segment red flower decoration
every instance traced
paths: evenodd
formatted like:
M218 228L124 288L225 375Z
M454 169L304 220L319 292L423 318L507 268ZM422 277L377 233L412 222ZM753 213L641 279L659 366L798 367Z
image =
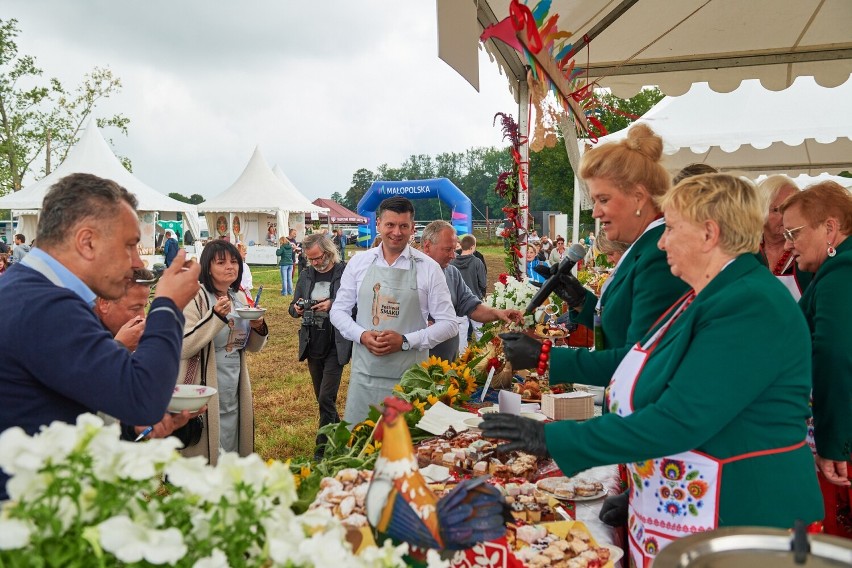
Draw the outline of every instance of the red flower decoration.
M706 482L699 480L695 480L690 482L687 486L687 490L693 498L697 499L701 499L706 494L708 489L708 485Z
M507 273L501 273L498 278L499 282L504 285L508 285L508 277L509 277Z

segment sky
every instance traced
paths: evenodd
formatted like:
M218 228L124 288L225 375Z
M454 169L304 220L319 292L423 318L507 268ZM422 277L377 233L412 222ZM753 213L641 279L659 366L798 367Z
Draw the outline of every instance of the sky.
M374 171L380 165L398 166L411 155L464 151L472 147L502 145L500 127L491 125L495 112L508 112L517 118L517 105L496 65L480 50L480 93L437 56L436 0L302 0L20 0L2 0L0 19L18 19L18 53L34 56L45 77L57 77L67 89L75 88L94 67L108 67L122 81L122 91L99 104L94 116L103 117L119 112L130 119L128 137L113 129L103 131L117 153L131 159L136 177L165 194L173 192L211 197L225 190L239 177L257 145L271 167L278 164L297 188L310 200L348 191L355 171L362 167Z

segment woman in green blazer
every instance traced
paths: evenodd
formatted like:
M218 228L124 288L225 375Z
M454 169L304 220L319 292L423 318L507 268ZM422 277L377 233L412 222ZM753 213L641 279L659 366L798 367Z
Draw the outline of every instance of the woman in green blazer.
M814 438L817 463L826 511L825 533L852 538L852 515L850 511L850 486L852 442L852 334L849 329L852 318L852 298L849 293L852 280L852 239L847 238L852 230L852 195L838 184L829 181L817 184L788 198L781 206L787 248L797 259L798 269L815 273L799 304L811 329L813 366L812 383Z
M572 276L566 277L559 293L572 309L572 320L590 328L599 326L595 336L602 336L602 341L596 341L596 350L561 348L552 350L550 383L571 382L605 386L623 356L670 304L687 290L686 284L669 272L664 253L655 246L663 231L662 213L655 200L664 195L670 186L669 174L661 164L662 140L646 124L632 126L626 140L600 146L589 151L582 158L579 173L588 185L593 205L593 217L599 219L608 239L630 244L612 275L604 285L600 299L586 289Z
M763 223L762 205L752 184L731 176L713 173L686 179L660 200L666 217L666 229L659 242L672 272L693 288L670 307L624 357L611 380L610 414L585 422L559 421L546 424L508 414L487 415L481 427L484 436L510 440L501 450L519 449L540 455L549 453L567 475L603 464L627 463L630 474L628 531L631 554L636 566L649 566L658 551L675 539L697 532L738 525L791 527L797 518L811 523L822 518L823 510L811 453L805 442L811 360L807 324L787 289L754 259Z
M768 177L758 185L758 190L768 207L759 250L756 256L759 262L769 268L776 277L788 288L795 300L799 300L813 277L813 273L799 269L791 250L785 246L786 242L783 233L781 206L787 198L799 192L798 188L793 180L783 175L774 175Z

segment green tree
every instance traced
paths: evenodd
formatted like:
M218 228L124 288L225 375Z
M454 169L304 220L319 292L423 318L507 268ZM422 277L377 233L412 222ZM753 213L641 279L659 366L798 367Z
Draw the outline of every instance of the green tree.
M359 168L353 175L350 187L343 199L342 204L351 210L355 211L358 203L369 188L373 181L377 180L377 175L371 171L365 168Z
M337 202L335 203L343 204L342 203L344 199L342 195L338 192L333 192L335 193L332 193L330 198L331 200Z
M656 87L644 89L634 96L628 99L621 99L609 93L605 93L600 96L603 106L598 117L609 133L615 132L626 128L639 117L643 115L655 105L663 99L665 95Z
M204 202L205 198L201 195L196 193L188 197L180 193L176 192L172 192L167 195L171 198L182 202L196 205Z
M20 32L17 19L0 20L0 194L20 190L25 176L31 174L37 178L47 173L47 163L58 165L78 138L80 130L101 100L115 94L121 87L120 80L107 69L96 68L85 76L80 86L69 93L56 78L42 80L43 70L38 67L33 56L19 54L16 39ZM129 120L119 114L108 118L97 119L98 127L114 126L126 134ZM33 167L39 158L45 159L44 167ZM125 166L129 168L130 162L124 159Z

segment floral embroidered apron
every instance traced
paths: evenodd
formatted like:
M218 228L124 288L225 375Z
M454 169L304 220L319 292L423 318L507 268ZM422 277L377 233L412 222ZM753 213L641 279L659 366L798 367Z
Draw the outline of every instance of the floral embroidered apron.
M635 566L644 568L650 566L658 553L673 540L717 528L721 484L724 464L774 453L780 453L800 448L804 442L793 447L787 447L719 459L697 451L689 451L670 456L627 464L630 484L628 524L628 534L631 558ZM695 297L694 293L690 292L674 304L657 322L666 321L644 344L637 343L616 369L609 387L609 408L611 413L626 417L634 412L633 393L646 361L666 333Z
M427 327L420 306L417 284L416 258L411 257L409 270L378 266L373 262L367 270L358 291L356 322L366 330L392 330L404 335ZM428 352L414 349L379 356L373 355L365 346L353 341L352 366L344 418L352 426L366 419L371 405L379 406L386 397L391 395L402 374L411 367L425 360Z

